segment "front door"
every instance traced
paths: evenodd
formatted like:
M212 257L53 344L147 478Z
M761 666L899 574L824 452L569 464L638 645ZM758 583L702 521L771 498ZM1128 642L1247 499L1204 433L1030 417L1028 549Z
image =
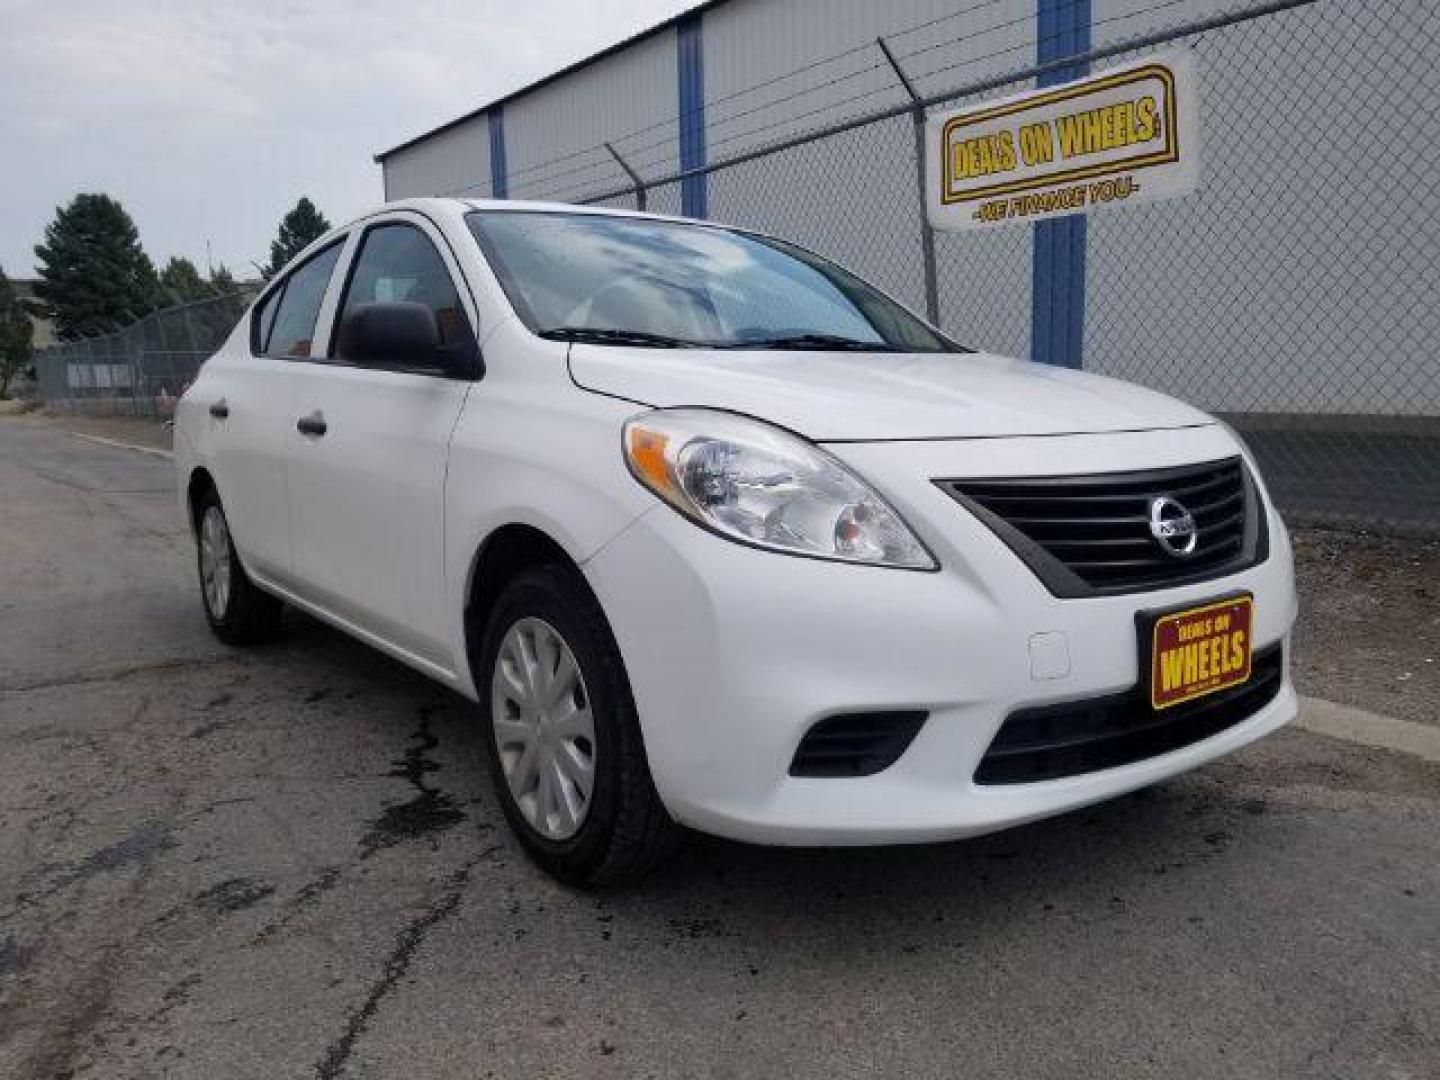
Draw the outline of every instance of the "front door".
M297 576L302 595L335 616L424 661L453 673L464 658L453 656L446 638L454 603L447 597L444 570L444 495L449 442L472 383L467 380L370 363L362 368L334 355L316 363L296 365L288 460L289 494ZM402 301L425 303L434 310L444 345L472 336L471 321L439 238L424 221L403 214L370 224L358 240L345 289L338 302L335 326L357 304Z

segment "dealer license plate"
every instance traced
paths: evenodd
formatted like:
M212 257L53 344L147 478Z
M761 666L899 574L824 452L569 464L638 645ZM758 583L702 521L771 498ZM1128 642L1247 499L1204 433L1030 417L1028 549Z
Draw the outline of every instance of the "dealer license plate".
M1196 607L1153 616L1149 637L1150 659L1150 698L1153 709L1165 709L1243 683L1250 678L1252 662L1253 597L1246 593Z

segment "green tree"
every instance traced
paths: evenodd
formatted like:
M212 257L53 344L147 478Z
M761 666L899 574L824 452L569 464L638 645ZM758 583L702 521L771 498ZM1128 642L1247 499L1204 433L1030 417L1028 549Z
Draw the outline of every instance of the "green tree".
M105 194L80 194L66 207L57 208L55 219L47 226L43 242L35 248L40 277L35 287L39 313L54 320L58 338L68 340L110 332L145 315L154 308L157 294L157 280L154 267L142 249L134 222L118 202Z
M270 263L265 272L266 278L274 276L298 253L329 230L331 226L324 216L307 197L301 197L294 208L285 215L280 224L277 239L272 242Z
M6 400L11 379L29 365L32 355L33 325L23 304L4 271L0 268L0 400Z
M211 349L219 347L239 320L247 304L247 299L231 273L224 265L220 265L212 272L207 286L213 299L192 309L190 316L200 348Z
M204 279L191 261L181 256L172 256L160 273L159 282L164 301L168 304L183 303L207 298L214 295L213 289Z
M239 291L239 287L232 273L222 263L212 271L209 282L212 293L216 295L230 295Z

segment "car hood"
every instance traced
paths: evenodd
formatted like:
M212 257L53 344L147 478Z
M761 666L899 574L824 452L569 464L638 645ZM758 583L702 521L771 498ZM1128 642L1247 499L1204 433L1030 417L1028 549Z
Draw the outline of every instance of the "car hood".
M657 407L696 406L725 409L762 418L819 441L867 441L1073 434L1182 428L1215 422L1207 414L1164 395L1109 378L987 354L903 354L806 351L757 351L636 349L575 344L570 351L571 374L579 387Z

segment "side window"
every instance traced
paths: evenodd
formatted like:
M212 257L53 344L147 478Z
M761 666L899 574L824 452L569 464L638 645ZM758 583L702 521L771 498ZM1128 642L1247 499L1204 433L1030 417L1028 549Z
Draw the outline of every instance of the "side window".
M473 343L473 336L453 279L435 247L421 230L410 224L394 223L376 226L367 231L355 260L338 318L342 321L353 308L364 304L406 301L425 304L434 312L443 348Z
M337 243L313 257L289 275L279 294L278 306L273 318L273 324L265 336L263 353L270 356L303 358L310 356L320 307L329 281L341 251L341 244ZM260 326L263 331L266 312L262 309Z
M284 292L283 283L266 297L253 316L251 335L252 352L258 355L264 354L274 323L275 315Z

